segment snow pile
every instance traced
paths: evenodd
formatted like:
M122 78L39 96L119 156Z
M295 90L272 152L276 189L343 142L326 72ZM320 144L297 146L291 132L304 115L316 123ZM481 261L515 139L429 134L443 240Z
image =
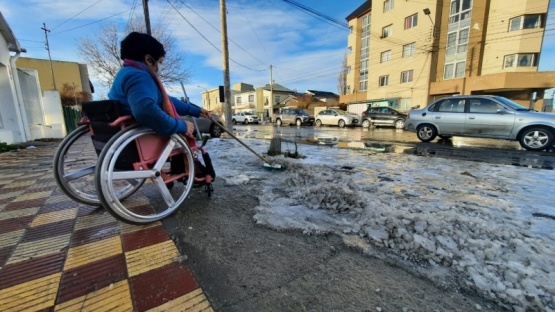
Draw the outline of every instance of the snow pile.
M553 197L548 193L555 185L552 172L526 168L392 154L371 154L344 150L303 146L300 152L309 158L301 160L279 160L289 168L285 173L265 176L255 221L279 229L300 229L309 234L334 233L345 236L356 235L403 258L428 267L449 267L464 275L468 284L496 301L511 305L516 310L555 310L555 238L552 220L538 220L531 217L532 212L553 215Z

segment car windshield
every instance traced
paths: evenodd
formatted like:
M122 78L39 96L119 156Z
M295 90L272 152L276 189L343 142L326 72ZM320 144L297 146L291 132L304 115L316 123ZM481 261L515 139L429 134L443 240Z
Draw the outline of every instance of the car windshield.
M348 112L341 110L336 110L337 113L341 115L348 115Z
M308 115L308 113L302 110L295 110L295 113L298 115Z
M495 99L504 104L515 110L520 111L529 111L530 109L523 107L523 106L508 99L503 97L494 97Z

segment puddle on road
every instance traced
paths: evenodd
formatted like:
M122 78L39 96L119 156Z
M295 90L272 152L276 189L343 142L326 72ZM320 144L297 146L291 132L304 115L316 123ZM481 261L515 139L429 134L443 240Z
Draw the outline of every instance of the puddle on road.
M360 140L352 140L331 135L298 135L292 133L288 135L280 135L283 142L315 145L357 150L365 150L377 153L388 153L407 154L428 157L437 157L508 165L549 170L554 170L555 166L555 155L552 153L537 153L520 150L498 149L492 149L481 147L458 146L454 147L451 141L444 142L438 141L435 143L393 143L371 142ZM275 135L266 133L262 131L247 131L249 132L236 133L238 137L247 138L266 139L270 139Z

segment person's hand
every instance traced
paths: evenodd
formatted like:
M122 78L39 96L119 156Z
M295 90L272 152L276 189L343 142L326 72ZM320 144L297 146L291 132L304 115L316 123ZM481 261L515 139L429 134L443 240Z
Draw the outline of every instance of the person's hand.
M185 122L187 126L187 130L186 135L190 135L192 138L194 130L194 126L193 122L187 121L185 121Z
M204 117L208 119L212 119L210 118L212 117L210 112L205 109L201 109L200 116L200 117Z

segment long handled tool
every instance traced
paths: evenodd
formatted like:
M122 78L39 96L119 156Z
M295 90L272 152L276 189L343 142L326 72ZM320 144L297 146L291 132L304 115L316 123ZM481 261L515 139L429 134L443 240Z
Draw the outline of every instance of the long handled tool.
M285 167L279 164L271 164L261 155L255 151L225 127L219 122L213 118L212 121L219 125L222 130L228 134L233 138L236 140L251 152L259 158L264 162L264 167L267 169L280 171L281 170L285 170Z

